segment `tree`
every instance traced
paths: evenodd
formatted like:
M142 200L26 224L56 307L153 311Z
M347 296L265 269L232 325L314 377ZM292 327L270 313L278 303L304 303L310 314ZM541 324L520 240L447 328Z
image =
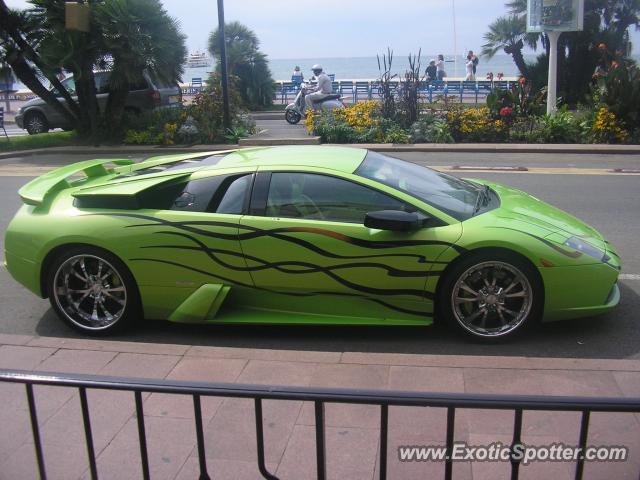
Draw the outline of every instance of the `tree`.
M259 108L272 104L274 89L274 81L268 66L267 56L259 50L259 40L253 31L239 22L232 22L225 25L225 36L228 71L229 75L236 76L238 80L236 84L244 104L250 108ZM213 57L220 59L220 36L218 28L209 35L209 51Z
M184 60L186 56L185 37L180 31L178 22L168 15L158 0L110 0L100 6L96 13L96 19L102 28L102 49L110 55L107 65L111 73L109 80L109 95L105 115L110 125L115 126L119 125L123 114L130 85L140 83L144 71L151 75L154 81L164 84L174 83L182 75Z
M640 0L585 0L584 30L580 32L565 32L560 38L558 46L558 94L564 103L574 105L584 100L589 92L591 78L600 57L599 50L602 43L612 54L617 52L627 56L631 51L629 28L640 26ZM485 37L488 41L486 46L488 55L494 54L501 48L508 48L520 72L532 80L537 88L545 87L548 69L549 43L546 34L526 34L527 0L510 0L505 4L509 15L498 19L493 23ZM526 43L534 49L538 44L542 45L546 53L539 56L535 63L527 64L522 56L522 49Z
M144 69L155 78L167 83L179 80L186 54L185 37L180 32L177 22L167 14L159 0L87 0L92 12L89 32L72 31L65 28L65 0L29 0L33 7L19 12L12 11L0 0L0 38L5 57L19 79L29 88L60 113L84 135L97 139L103 132L96 96L95 69L110 69L109 96L105 116L107 131L119 126L130 84L140 80ZM62 86L57 75L64 70L72 73L75 81L77 100ZM41 80L42 76L48 80L54 90L47 89Z
M526 41L528 45L535 46L535 36L526 34L526 26L524 18L512 14L512 15L500 17L489 25L489 31L483 36L487 43L482 46L481 55L491 58L499 51L503 50L506 54L511 55L518 69L523 76L528 77L528 67L522 52Z

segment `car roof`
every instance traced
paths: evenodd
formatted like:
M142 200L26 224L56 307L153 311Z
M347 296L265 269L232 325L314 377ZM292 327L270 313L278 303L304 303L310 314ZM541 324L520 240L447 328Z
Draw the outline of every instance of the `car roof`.
M214 165L204 167L203 170L247 166L251 167L272 166L311 167L321 167L348 173L353 173L363 161L367 153L366 149L346 147L328 146L279 146L262 148L238 150L227 155Z

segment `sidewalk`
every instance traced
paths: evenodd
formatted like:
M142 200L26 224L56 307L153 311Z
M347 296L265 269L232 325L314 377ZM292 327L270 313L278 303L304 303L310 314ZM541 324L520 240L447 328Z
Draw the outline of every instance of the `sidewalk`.
M401 354L268 350L139 343L102 340L0 335L0 368L221 382L455 392L640 397L640 361L419 355ZM144 405L152 479L193 479L199 476L191 399L167 395L147 394ZM251 400L203 398L205 437L210 477L222 479L257 479L254 414ZM374 406L326 405L328 478L349 480L372 479L377 472L379 432L379 408ZM49 478L89 478L78 397L74 390L57 387L34 387ZM268 401L263 404L267 467L281 479L315 479L315 444L313 405L300 402ZM132 393L89 391L89 400L100 478L140 478L139 451ZM389 479L443 478L443 463L398 462L398 445L445 445L445 409L391 407L389 415ZM1 406L0 415L0 479L29 479L37 477L24 386L0 383ZM630 448L630 460L623 463L587 463L584 478L637 479L640 468L640 414L593 414L591 420L588 445L624 445ZM511 442L513 412L458 410L454 440L476 445ZM578 413L524 412L523 442L537 446L560 441L570 446L577 444L580 417ZM454 478L475 479L509 478L509 463L463 462L454 464ZM521 478L550 478L561 480L573 478L574 464L546 462L521 467Z

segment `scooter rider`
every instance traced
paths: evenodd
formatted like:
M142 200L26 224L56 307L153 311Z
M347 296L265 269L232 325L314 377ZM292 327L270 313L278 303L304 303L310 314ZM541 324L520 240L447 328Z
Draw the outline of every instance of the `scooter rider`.
M324 73L321 65L315 64L312 68L313 73L317 80L317 87L305 95L305 110L310 109L315 109L315 103L332 93L332 82L328 75Z

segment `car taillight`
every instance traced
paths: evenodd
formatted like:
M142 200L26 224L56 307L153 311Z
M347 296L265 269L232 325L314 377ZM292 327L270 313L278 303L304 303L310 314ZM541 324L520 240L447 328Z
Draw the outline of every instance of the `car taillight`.
M161 99L160 92L156 90L155 90L151 92L151 98L154 105L155 106L160 106L161 104Z

